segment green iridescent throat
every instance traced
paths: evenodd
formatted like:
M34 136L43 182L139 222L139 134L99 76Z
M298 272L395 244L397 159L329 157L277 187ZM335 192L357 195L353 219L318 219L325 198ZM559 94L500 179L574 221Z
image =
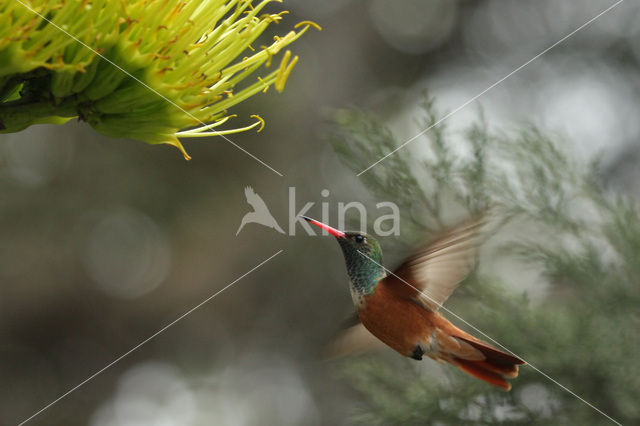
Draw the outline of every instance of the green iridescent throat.
M358 243L352 238L355 233L346 233L347 238L337 238L342 249L345 260L348 275L351 281L353 287L359 294L371 294L380 280L386 276L386 272L382 266L382 256L379 244L373 238L366 236L366 243Z

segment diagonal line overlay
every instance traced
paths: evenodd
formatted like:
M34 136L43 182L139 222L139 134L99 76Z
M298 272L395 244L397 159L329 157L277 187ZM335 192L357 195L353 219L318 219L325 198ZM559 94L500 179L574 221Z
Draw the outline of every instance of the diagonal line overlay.
M133 75L117 64L104 56L94 49L44 16L32 8L21 0L14 0L30 11L63 33L94 53L122 72L136 81L155 94L180 110L204 126L207 124L205 123L183 108L138 78ZM246 150L226 136L222 134L219 134L223 139L273 172L283 178L284 175L253 154ZM214 128L211 131L218 133Z
M261 262L245 273L221 289L181 315L177 318L157 331L153 334L99 370L94 373L78 384L21 422L17 426L22 426L72 393L117 363L150 341L204 305L229 288L283 252L282 249Z
M548 375L538 368L497 341L480 329L444 306L441 306L441 309L447 312L495 344L509 353L523 360L530 367L553 383L572 395L615 424L619 426L623 425L577 394ZM407 285L433 302L437 304L439 303L429 295L414 286L376 261L366 254L358 250L358 253L383 269L387 272L400 280Z
M571 37L623 2L625 0L619 0L601 12L539 53L535 56L476 95L464 103L445 115L427 128L421 131L381 158L357 174L358 178L360 176L387 158L414 141L434 127L438 125L466 107L485 94L512 76L543 55Z

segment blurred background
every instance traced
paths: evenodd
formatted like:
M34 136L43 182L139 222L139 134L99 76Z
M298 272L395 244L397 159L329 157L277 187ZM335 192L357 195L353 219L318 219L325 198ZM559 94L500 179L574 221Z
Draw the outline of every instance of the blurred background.
M281 33L300 20L313 20L323 27L323 32L309 32L291 47L301 58L282 95L272 91L242 104L233 111L244 117L257 112L268 122L263 132L232 135L234 141L285 175L278 176L221 139L184 143L193 160L186 163L174 148L106 138L77 120L62 126L35 126L16 134L0 135L0 362L0 424L17 424L270 256L282 249L281 254L35 418L30 424L54 425L294 425L346 424L360 397L330 364L319 362L319 353L352 309L342 257L334 240L308 237L299 224L293 237L251 223L235 236L242 217L250 210L244 195L245 185L255 188L285 231L289 226L289 187L296 187L296 209L315 201L307 215L321 217L321 202L329 203L331 223L337 221L337 203L372 199L354 172L344 167L324 137L329 111L349 105L376 111L403 141L418 132L415 118L423 89L428 89L442 111L456 108L614 3L610 1L428 1L288 0L282 6L292 12L277 29ZM615 191L640 197L638 136L640 131L640 4L626 1L532 63L446 121L454 133L477 117L480 104L490 127L499 130L532 123L544 130L567 136L572 155L581 161L601 158L603 183ZM535 299L545 297L534 271L526 280L520 270L504 268L504 280ZM399 255L386 253L385 260L392 266ZM593 424L605 424L595 412Z

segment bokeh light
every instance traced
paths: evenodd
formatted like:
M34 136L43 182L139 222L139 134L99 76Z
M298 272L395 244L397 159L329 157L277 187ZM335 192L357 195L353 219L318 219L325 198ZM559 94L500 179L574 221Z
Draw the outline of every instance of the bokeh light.
M370 16L373 24L380 35L388 44L400 51L411 54L419 54L427 52L439 46L450 37L457 21L457 14L458 10L457 1L449 0L426 1L418 0L407 0L400 8L396 3L383 0L373 0L369 6Z
M66 133L67 137L52 143L49 139L51 134L49 126L37 125L29 128L18 134L9 134L4 136L0 148L0 161L4 162L3 174L24 187L39 187L47 184L69 165L73 158L73 133L67 129Z
M196 414L196 409L194 396L181 374L168 364L156 362L148 362L132 368L123 374L119 381L115 397L99 408L92 418L91 425L96 426L109 426L124 425L139 426L152 425L167 426L193 424Z
M109 295L126 299L139 297L153 290L162 282L170 268L171 254L169 243L149 217L129 209L121 209L104 215L96 225L88 238L86 249L83 253L83 263L87 272L99 288Z

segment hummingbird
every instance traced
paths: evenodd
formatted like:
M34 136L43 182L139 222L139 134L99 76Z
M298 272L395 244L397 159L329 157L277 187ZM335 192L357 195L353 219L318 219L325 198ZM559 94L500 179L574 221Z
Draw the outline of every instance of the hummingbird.
M459 284L473 268L478 249L484 238L482 230L485 222L481 217L463 222L444 231L430 243L418 250L390 274L382 265L382 252L379 244L372 236L359 232L343 232L313 219L302 216L306 221L323 229L336 238L342 250L346 264L350 291L360 322L346 330L332 345L331 352L341 355L365 350L376 344L377 339L402 355L419 361L425 355L437 361L451 364L479 379L508 391L512 385L506 380L517 377L519 365L525 365L524 361L481 340L460 329L439 313L439 309Z

